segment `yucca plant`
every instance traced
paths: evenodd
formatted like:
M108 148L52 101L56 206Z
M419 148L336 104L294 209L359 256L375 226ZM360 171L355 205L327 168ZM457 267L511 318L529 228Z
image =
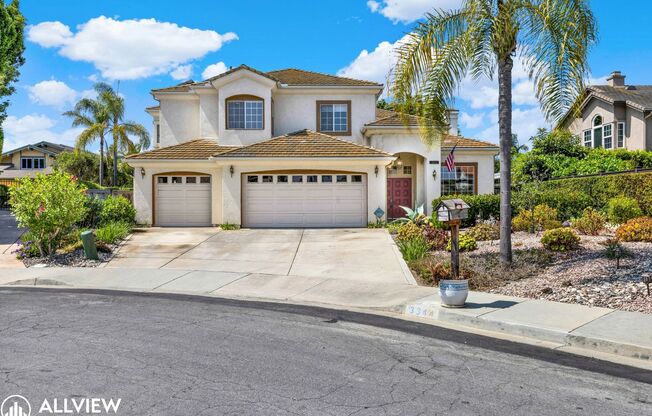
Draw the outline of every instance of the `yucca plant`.
M512 134L512 74L515 57L520 58L534 83L545 116L551 121L558 120L569 110L577 107L578 97L584 90L584 81L588 76L588 53L597 36L597 25L587 0L466 0L460 9L449 11L435 10L409 34L406 40L398 49L398 60L391 76L391 93L400 110L400 103L410 103L416 96L423 102L418 108L423 121L422 135L427 145L438 141L449 131L446 113L461 82L468 74L477 79L484 76L492 78L497 74L499 93L498 102L501 174L501 262L511 264L512 257L511 240L511 166Z

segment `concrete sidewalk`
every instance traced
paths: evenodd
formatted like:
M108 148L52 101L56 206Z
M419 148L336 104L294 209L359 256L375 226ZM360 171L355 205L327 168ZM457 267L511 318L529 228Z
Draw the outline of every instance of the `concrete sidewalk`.
M480 330L498 336L510 335L554 348L580 351L583 355L611 354L639 361L644 366L650 366L652 359L652 315L545 301L509 297L472 291L469 297L467 307L462 309L441 308L437 288L423 287L406 284L389 284L305 276L180 270L174 269L46 268L22 269L0 271L0 285L53 286L80 288L111 289L147 292L179 293L232 298L257 299L304 304L314 304L346 309L365 310L372 313L399 314L408 319L417 319L462 330Z

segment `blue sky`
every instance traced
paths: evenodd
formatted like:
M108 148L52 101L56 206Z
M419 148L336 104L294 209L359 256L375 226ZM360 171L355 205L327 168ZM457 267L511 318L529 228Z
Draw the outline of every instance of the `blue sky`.
M151 122L143 108L156 103L148 93L151 89L175 84L189 78L197 80L243 62L264 71L292 67L383 82L393 60L392 48L414 25L423 13L434 7L454 8L462 0L346 0L314 1L310 0L186 1L153 0L53 1L24 0L20 3L28 22L25 64L5 122L5 150L31 142L46 140L72 144L78 132L61 113L70 108L78 98L89 95L95 80L104 80L119 88L126 99L128 118L150 127ZM638 0L620 2L622 9L607 0L593 0L592 5L599 22L600 41L590 56L592 76L599 83L613 70L622 70L630 84L651 84L652 47L649 17L652 13L652 1ZM467 136L492 141L497 140L495 82L484 80L463 83L455 104L461 111L461 131ZM515 71L515 99L514 128L523 142L539 128L546 126L525 73L518 67Z

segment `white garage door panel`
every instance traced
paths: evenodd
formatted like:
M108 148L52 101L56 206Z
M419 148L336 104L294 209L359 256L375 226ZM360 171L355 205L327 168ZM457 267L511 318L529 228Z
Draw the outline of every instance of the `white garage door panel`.
M336 175L328 174L317 174L318 182L308 182L308 176L315 177L315 173L307 174L296 173L290 175L263 175L253 174L243 175L243 225L250 227L361 227L367 224L367 188L365 175L346 175L346 182L335 182ZM303 182L297 183L291 180L296 176L301 176ZM268 179L272 176L273 182L263 182L263 176ZM258 182L249 182L248 177L256 177ZM279 181L279 176L287 177L287 182ZM323 181L324 176L332 178L332 182ZM352 182L354 176L361 182Z
M157 178L156 189L156 225L161 226L211 226L211 183L200 183L200 176L182 176L182 183L172 183L172 176L166 178L167 183L162 183ZM188 181L188 177L195 178L194 182Z

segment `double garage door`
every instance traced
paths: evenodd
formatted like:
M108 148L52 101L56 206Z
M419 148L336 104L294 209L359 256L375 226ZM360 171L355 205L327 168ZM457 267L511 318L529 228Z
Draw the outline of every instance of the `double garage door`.
M242 174L242 213L243 227L362 227L367 225L367 175L321 172L298 172L285 174L263 173Z
M156 181L155 224L159 226L211 226L211 177L203 175L158 175Z

